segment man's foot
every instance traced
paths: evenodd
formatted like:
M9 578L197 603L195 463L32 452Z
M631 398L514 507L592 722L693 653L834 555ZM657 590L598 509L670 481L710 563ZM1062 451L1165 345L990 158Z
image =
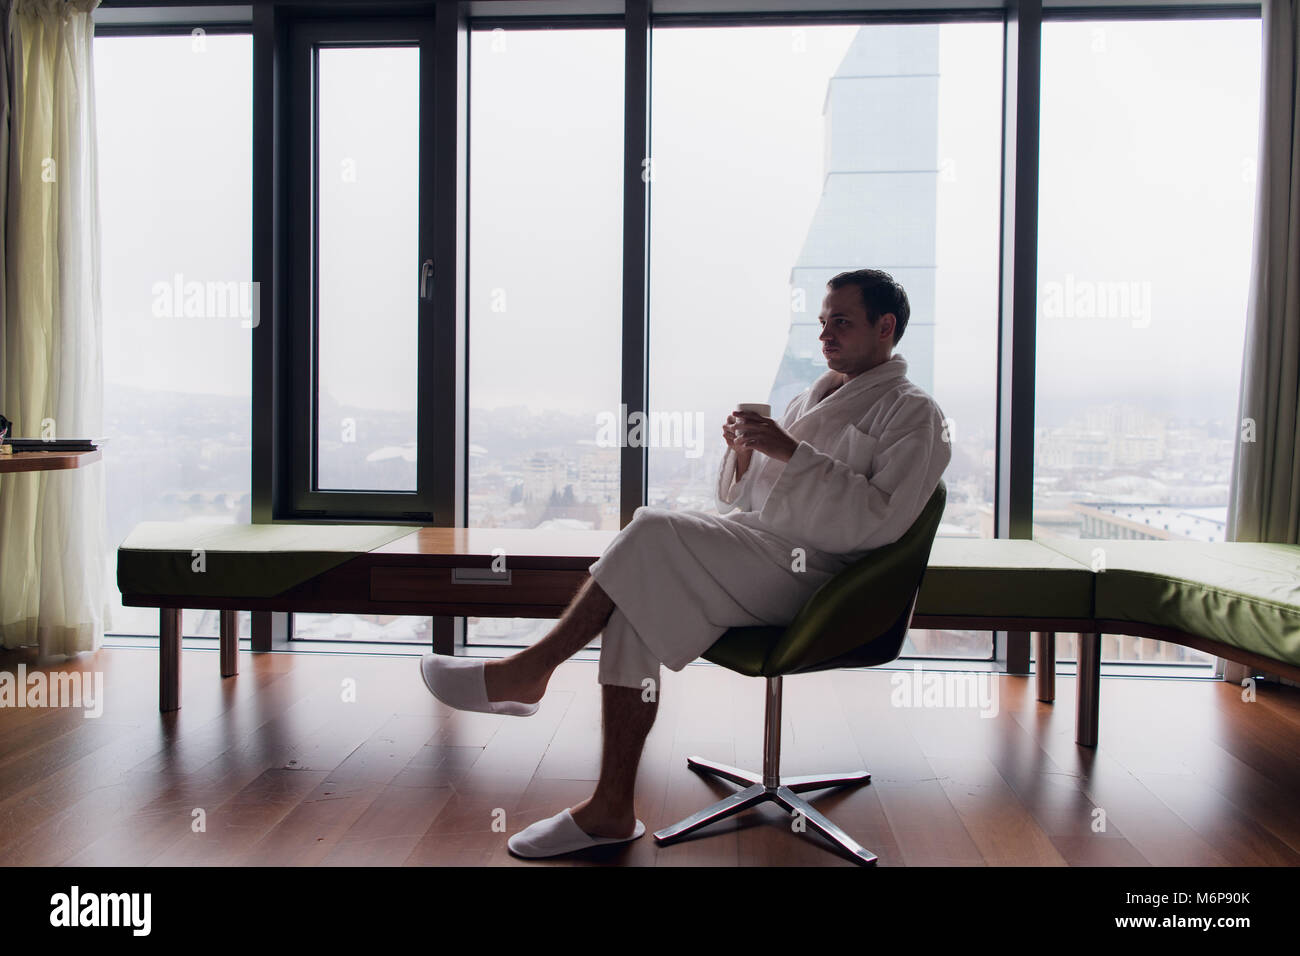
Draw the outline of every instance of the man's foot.
M512 701L529 704L539 702L544 695L549 681L549 674L540 679L527 677L518 673L520 669L512 657L501 660L486 662L484 666L484 679L489 702Z
M555 815L536 822L508 839L507 844L509 851L514 855L526 858L538 858L562 855L598 846L616 845L640 838L647 830L641 821L634 821L634 827L628 835L616 837L601 837L588 834L577 825L570 810L566 808Z
M485 662L480 659L429 653L420 658L420 673L426 687L441 703L459 710L517 716L531 716L539 709L536 700L525 702L514 700L489 701L486 689Z
M593 804L591 797L569 809L573 819L584 832L593 837L612 838L631 838L636 828L637 820L630 804L624 813L614 813Z

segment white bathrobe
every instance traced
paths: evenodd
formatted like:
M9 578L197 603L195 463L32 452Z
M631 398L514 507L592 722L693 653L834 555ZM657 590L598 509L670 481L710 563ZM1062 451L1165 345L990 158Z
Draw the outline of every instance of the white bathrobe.
M735 481L736 454L728 448L721 464L716 489L719 515L642 506L589 571L610 596L618 610L607 627L630 627L663 664L676 671L697 658L730 627L789 623L819 586L861 554L897 540L917 520L952 456L943 413L932 397L906 378L907 362L896 352L891 358L829 393L841 375L829 370L790 403L778 423L800 444L785 464L756 451L739 483Z

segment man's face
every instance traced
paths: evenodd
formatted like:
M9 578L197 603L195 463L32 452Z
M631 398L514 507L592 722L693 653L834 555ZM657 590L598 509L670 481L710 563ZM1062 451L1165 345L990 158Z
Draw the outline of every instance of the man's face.
M869 323L861 292L857 286L851 284L828 292L824 300L820 315L821 331L819 338L829 368L851 378L889 359L891 354L895 317L893 313L884 313L874 327Z

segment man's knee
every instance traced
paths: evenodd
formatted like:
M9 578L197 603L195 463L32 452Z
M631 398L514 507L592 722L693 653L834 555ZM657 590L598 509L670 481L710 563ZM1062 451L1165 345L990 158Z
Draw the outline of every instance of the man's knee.
M675 534L674 525L679 516L674 512L660 508L640 506L634 514L633 520L621 531L622 535L641 539Z

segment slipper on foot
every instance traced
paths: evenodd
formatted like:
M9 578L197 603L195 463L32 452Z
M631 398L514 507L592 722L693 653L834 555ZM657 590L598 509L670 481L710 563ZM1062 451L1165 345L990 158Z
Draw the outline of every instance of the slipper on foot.
M538 710L539 704L510 701L489 702L485 682L484 661L480 659L434 654L427 654L421 658L421 674L427 688L441 702L459 710L516 716L530 716Z
M536 822L508 839L508 849L516 855L527 858L537 858L555 856L573 852L591 847L632 841L642 836L646 829L643 821L637 820L631 836L610 838L589 835L577 824L568 808L553 816Z

